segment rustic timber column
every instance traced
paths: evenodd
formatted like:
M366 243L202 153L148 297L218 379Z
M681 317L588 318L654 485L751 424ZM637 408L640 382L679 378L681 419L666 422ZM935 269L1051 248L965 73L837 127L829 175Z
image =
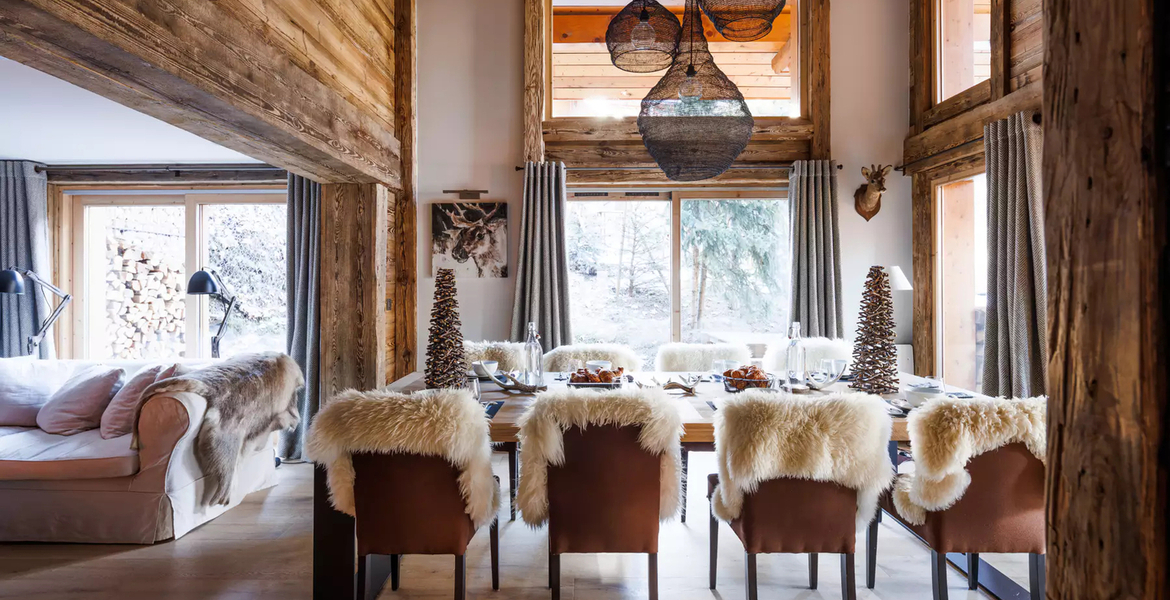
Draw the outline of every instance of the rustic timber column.
M1165 48L1166 3L1159 0L1045 0L1044 9L1047 50L1044 73L1044 184L1049 272L1049 432L1047 501L1048 521L1048 597L1067 600L1109 598L1153 599L1170 597L1167 560L1168 446L1167 300L1167 219L1170 212L1167 185L1167 52Z
M322 405L327 404L332 396L345 389L372 389L386 385L386 280L389 191L379 184L323 184L321 217L320 334L321 338L320 373ZM353 519L333 509L329 504L324 468L315 467L314 497L314 598L352 598L355 581L355 544Z

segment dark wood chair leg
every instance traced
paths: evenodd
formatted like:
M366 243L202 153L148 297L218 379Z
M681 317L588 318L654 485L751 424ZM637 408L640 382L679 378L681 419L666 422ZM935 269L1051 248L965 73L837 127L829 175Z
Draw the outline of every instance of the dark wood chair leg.
M368 556L359 556L357 562L356 599L359 600L366 600L368 585Z
M399 588L400 582L400 569L401 555L391 555L391 590L396 592Z
M649 600L658 600L658 570L657 553L648 553L648 572L649 594Z
M1045 575L1046 567L1045 560L1045 555L1037 554L1029 554L1029 584L1030 600L1044 600L1046 591L1045 588L1046 582Z
M758 600L757 569L756 554L746 553L745 562L746 578L745 576L746 588L746 594L747 600Z
M817 553L810 553L808 556L809 589L816 590L818 585L818 578L819 558Z
M680 521L685 524L686 523L687 505L688 474L689 456L688 450L684 447L681 451L681 464L682 468L681 479L681 503L682 501Z
M516 521L516 498L518 483L518 443L512 442L507 446L510 487L510 521Z
M455 558L455 577L454 600L465 600L466 594L466 562L465 555L457 555Z
M876 566L878 535L879 519L875 518L867 527L866 544L866 587L874 590L876 582ZM881 511L879 508L878 515L880 517Z
M560 600L560 556L550 553L549 560L549 584L552 594L551 593L552 600Z
M967 574L968 590L978 590L979 570L979 554L974 552L969 552L966 554L967 564Z
M932 590L934 600L948 600L947 583L947 565L945 553L939 552L931 549L931 558Z
M855 555L852 553L845 553L841 555L842 600L856 600L855 568Z
M492 588L494 590L499 590L499 528L498 519L492 522L489 531Z
M712 590L716 589L717 574L718 536L718 521L712 509L709 516L709 588Z

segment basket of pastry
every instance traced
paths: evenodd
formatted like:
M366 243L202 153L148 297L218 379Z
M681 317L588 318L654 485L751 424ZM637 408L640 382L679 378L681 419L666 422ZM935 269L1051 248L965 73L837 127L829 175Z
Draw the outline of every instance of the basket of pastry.
M568 386L576 388L611 389L616 389L620 388L624 380L624 368L611 369L604 369L593 371L582 368L570 374L569 379Z
M756 388L771 388L774 382L774 377L770 375L755 365L749 365L738 369L728 370L723 373L724 386L726 391L733 393Z

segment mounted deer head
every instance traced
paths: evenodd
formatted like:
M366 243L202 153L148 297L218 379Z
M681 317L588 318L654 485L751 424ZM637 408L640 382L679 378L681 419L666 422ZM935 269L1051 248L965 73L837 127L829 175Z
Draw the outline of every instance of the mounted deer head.
M867 222L881 210L881 194L886 191L885 178L892 171L893 166L872 165L868 168L864 167L860 170L868 182L859 187L855 194L855 209Z
M500 256L502 248L496 241L496 230L490 224L503 203L497 204L480 218L475 220L468 219L465 206L457 203L449 214L455 230L455 242L452 248L452 257L461 264L471 260L476 265L479 277L503 277L506 263L505 257Z

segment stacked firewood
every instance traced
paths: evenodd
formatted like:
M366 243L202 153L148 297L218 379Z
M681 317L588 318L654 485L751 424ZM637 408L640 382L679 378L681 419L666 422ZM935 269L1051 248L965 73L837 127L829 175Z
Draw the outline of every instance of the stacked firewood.
M106 275L106 334L109 356L124 359L140 359L181 354L185 338L185 318L184 273L182 265L169 264L165 258L155 253L144 251L121 239L107 238L107 256L110 265Z

